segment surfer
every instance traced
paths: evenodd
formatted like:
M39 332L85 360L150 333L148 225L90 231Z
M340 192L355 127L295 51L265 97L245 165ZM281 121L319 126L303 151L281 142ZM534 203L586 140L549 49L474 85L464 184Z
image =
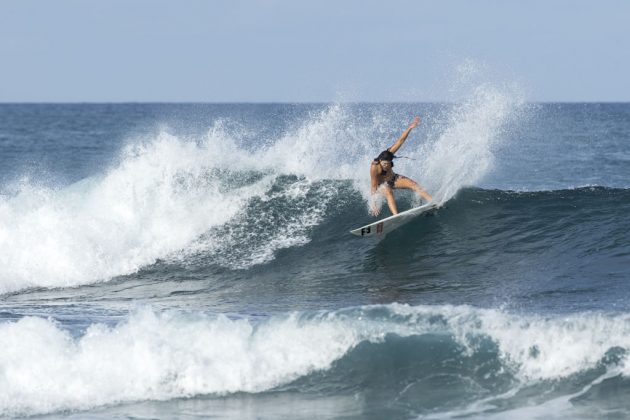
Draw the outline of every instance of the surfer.
M416 117L406 130L402 134L398 140L390 147L381 153L372 162L370 168L372 200L370 214L377 217L380 213L380 209L376 204L375 195L379 189L385 195L387 202L392 214L398 214L396 203L393 194L393 189L411 189L427 201L432 201L432 197L417 183L411 179L393 172L393 159L396 158L395 154L406 140L412 129L416 128L420 122L420 118Z

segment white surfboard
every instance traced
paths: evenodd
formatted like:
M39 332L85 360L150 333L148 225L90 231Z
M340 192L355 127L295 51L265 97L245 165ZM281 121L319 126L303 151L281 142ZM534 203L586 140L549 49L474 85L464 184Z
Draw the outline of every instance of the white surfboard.
M362 237L382 236L407 223L419 215L438 206L432 203L428 203L419 207L414 208L397 214L364 226L350 231L354 235Z

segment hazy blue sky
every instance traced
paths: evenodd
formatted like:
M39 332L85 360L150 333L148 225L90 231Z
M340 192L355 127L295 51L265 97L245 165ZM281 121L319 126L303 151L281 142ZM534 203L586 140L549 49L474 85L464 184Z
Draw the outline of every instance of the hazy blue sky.
M314 1L284 0L167 1L161 0L0 0L0 102L39 102L198 101L202 102L405 101L447 100L459 68L482 69L483 78L494 83L517 83L530 101L630 101L630 0L541 0L379 1L353 0Z

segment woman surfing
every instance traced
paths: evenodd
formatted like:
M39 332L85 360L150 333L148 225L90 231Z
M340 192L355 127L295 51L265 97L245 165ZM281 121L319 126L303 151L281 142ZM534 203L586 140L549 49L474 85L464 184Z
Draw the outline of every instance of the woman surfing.
M417 183L411 179L393 172L393 159L396 158L395 154L406 140L412 129L416 128L420 122L420 118L416 117L406 130L402 134L398 140L390 147L381 153L372 162L370 168L372 201L371 205L370 214L377 217L380 213L380 209L376 204L376 194L378 190L385 195L390 210L394 215L398 213L396 203L393 194L393 189L410 189L423 198L428 201L432 201L432 197Z

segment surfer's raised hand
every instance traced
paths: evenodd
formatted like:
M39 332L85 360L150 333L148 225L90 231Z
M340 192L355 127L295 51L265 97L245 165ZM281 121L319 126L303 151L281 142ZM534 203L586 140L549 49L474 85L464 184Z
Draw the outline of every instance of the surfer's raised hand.
M402 134L398 140L390 147L387 150L392 153L396 153L398 150L400 148L407 138L412 129L416 128L417 126L420 122L420 117L415 117L411 124L409 126Z
M417 127L420 122L420 117L415 117L415 118L411 124L410 124L409 128L412 129Z

